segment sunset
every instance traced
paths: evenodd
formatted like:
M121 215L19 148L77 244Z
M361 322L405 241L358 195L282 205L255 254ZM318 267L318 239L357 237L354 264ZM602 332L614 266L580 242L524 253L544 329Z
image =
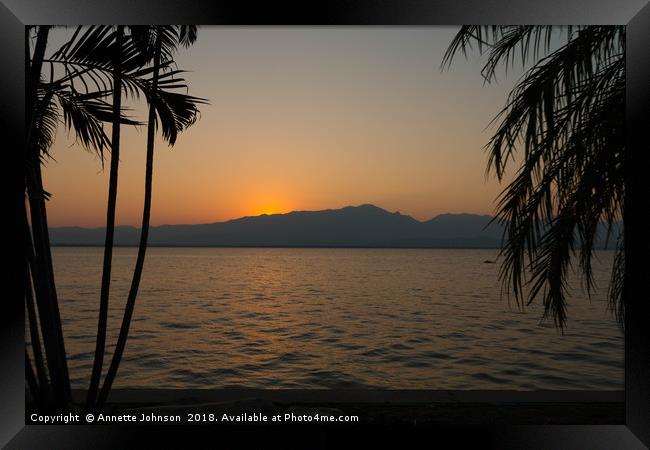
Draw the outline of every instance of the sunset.
M52 412L121 421L267 421L316 421L384 423L456 423L457 416L476 424L541 417L548 423L618 423L624 416L625 233L625 27L616 26L232 27L181 25L100 25L69 27L27 27L27 154L24 215L28 238L25 260L25 375L30 424Z
M486 153L483 149L493 129L488 127L495 111L501 109L519 68L496 84L484 86L478 58L460 62L451 72L440 68L447 44L458 30L454 27L390 29L357 27L342 29L202 27L196 44L179 54L176 63L190 73L184 74L194 94L210 99L210 104L201 107L200 118L172 148L160 140L155 165L152 224L208 223L253 215L334 208L369 203L426 221L442 213L494 214L495 199L502 188L494 178L485 176ZM108 165L103 170L99 158L74 146L74 137L59 129L44 179L53 195L48 209L51 226L102 226L105 219L104 207L96 199L106 197ZM138 225L142 198L145 128L123 129L117 225ZM131 114L140 120L147 119L143 108L131 104ZM70 32L55 29L53 35L61 39Z

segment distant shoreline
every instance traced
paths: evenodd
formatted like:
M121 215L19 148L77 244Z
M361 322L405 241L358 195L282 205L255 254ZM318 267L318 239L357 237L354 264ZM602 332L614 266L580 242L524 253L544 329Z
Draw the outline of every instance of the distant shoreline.
M150 247L229 248L326 248L367 249L383 248L394 249L502 249L506 235L503 225L490 216L471 214L444 214L423 222L397 212L391 212L370 204L332 210L304 211L281 214L246 217L225 222L207 224L155 226L151 228L148 241ZM49 229L52 246L100 246L104 245L106 229L102 228L57 227ZM137 228L120 226L114 229L114 245L128 247L140 245L140 234ZM606 241L606 229L601 226L594 247L614 248L613 242Z

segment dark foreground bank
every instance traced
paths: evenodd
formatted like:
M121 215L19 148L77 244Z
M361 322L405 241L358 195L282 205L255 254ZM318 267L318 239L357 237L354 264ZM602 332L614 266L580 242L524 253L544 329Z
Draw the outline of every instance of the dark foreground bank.
M322 390L251 390L229 389L222 390L117 390L112 393L102 419L94 418L95 423L133 422L149 424L193 423L198 424L236 424L313 423L434 424L448 425L457 424L485 425L500 424L625 424L624 392L620 391L416 391ZM38 412L28 405L26 423L38 423L33 415ZM73 397L81 406L86 392L74 391ZM81 413L79 424L88 424Z

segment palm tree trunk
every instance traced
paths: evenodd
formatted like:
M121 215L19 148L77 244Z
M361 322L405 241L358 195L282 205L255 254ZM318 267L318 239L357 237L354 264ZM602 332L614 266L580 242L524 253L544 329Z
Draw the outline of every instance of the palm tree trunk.
M42 401L39 388L34 371L31 365L29 355L25 347L25 373L27 381L28 386L34 400L38 404L42 404Z
M48 382L44 364L40 342L40 338L38 330L38 321L35 309L31 278L28 261L26 268L26 276L25 280L26 284L25 291L27 311L30 336L32 347L32 352L34 356L34 363L38 380L38 386L39 392L34 394L35 398L37 395L41 398L48 398L49 395ZM27 249L31 254L31 246Z
M124 31L124 26L117 26L116 32L115 51L113 58L113 116L111 146L111 154L107 213L101 290L100 295L100 306L93 368L86 403L87 409L94 404L99 386L105 351L105 347L109 302L115 222L120 148L120 122L121 114L122 66L121 62Z
M153 99L150 99L149 107L145 183L145 191L141 233L137 257L130 289L126 304L120 332L112 360L97 401L97 409L101 408L105 402L112 386L124 351L141 278L147 246L150 217L152 189L154 146L156 123L156 113ZM156 36L153 66L152 85L151 95L156 95L162 51L161 27L156 27Z
M23 203L23 212L24 224L26 235L26 251L27 257L25 271L25 296L32 349L37 375L41 401L50 397L50 391L44 363L39 331L39 322L36 313L34 298L34 293L32 283L32 268L34 265L34 253L32 240L28 222L26 205Z
M45 192L43 187L39 152L28 137L26 144L27 155L26 162L27 166L26 181L35 254L33 272L36 296L45 351L54 399L54 407L60 409L68 409L70 402L70 387L64 342L55 286L45 204ZM28 77L26 97L27 102L26 109L29 137L37 114L36 107L38 96L38 87L49 29L46 25L38 28L37 39ZM29 39L28 32L25 39Z

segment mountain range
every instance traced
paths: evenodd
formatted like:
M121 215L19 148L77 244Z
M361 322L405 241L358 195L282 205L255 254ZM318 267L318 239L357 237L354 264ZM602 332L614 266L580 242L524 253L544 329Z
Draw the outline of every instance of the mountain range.
M441 214L428 221L419 221L407 215L388 211L373 205L364 205L316 211L296 211L284 214L261 215L208 224L178 225L163 225L150 228L149 246L308 247L370 247L423 248L500 248L503 228L497 221L490 223L492 217L488 215L464 214ZM56 227L50 229L50 238L52 245L85 246L104 245L105 228ZM138 246L139 228L128 226L118 226L115 230L115 246Z

